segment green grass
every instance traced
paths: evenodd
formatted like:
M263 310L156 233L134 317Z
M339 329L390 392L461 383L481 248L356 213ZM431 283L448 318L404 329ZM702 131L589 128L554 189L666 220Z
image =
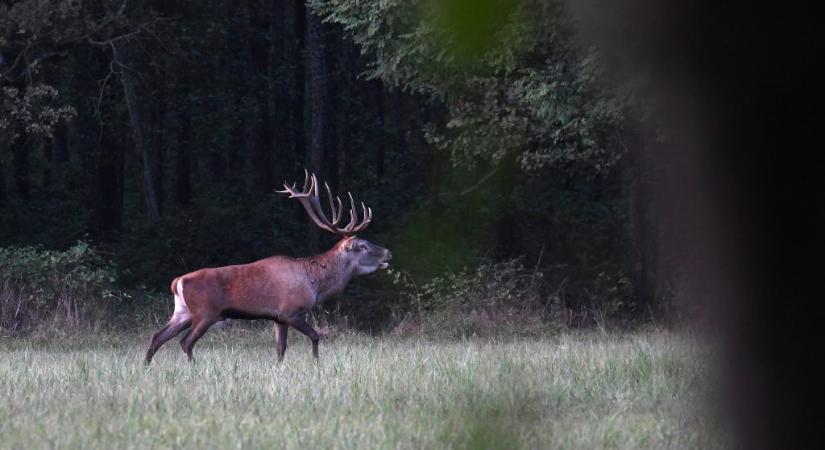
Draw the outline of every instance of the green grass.
M80 343L34 343L17 340L0 341L0 447L5 448L380 448L588 448L709 448L721 446L717 422L704 406L712 371L707 368L707 351L690 338L660 330L622 334L572 333L544 338L440 342L347 335L321 342L321 360L314 364L305 337L293 333L284 364L276 365L272 333L234 329L210 332L195 348L196 364L187 364L175 340L163 347L148 370L141 364L147 336L90 339Z

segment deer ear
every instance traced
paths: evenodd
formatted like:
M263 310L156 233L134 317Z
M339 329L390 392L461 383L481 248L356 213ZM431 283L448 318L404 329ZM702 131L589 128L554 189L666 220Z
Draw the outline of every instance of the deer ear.
M345 251L350 252L353 250L354 246L354 241L355 241L354 237L349 237L344 245L344 247Z

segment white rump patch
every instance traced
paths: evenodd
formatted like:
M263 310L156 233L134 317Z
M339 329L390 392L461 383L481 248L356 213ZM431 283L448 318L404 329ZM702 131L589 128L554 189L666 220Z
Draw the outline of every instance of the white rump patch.
M179 279L177 283L176 289L176 293L174 296L174 302L175 302L173 315L172 320L180 320L188 318L191 316L189 309L185 301L183 293L183 280Z

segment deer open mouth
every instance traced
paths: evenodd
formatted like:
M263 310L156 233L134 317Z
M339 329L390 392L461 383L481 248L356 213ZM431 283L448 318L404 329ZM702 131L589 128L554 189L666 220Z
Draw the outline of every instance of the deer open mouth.
M383 260L379 265L378 268L381 269L385 269L389 266L389 262L392 257L392 253L388 250L385 250L385 256Z

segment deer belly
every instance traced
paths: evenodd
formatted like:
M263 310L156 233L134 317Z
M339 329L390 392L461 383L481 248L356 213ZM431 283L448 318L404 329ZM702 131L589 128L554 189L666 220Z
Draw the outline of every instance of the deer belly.
M261 311L254 311L233 309L231 308L226 310L222 313L221 317L225 319L242 319L246 320L263 319L271 319L273 320L277 318L277 314Z
M229 319L276 319L279 315L275 309L261 305L261 306L252 305L248 306L244 305L243 307L231 306L222 310L221 317Z

